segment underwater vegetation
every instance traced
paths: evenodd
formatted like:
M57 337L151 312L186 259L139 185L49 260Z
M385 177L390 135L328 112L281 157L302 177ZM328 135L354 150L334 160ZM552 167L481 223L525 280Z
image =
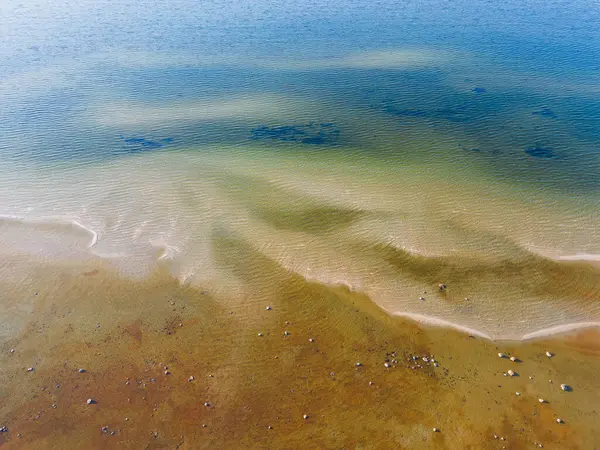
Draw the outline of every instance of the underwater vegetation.
M274 126L272 127L266 126L261 126L251 130L251 139L260 140L267 140L287 142L293 142L314 145L332 145L336 144L339 138L340 132L339 128L333 123L312 123L297 125Z
M544 117L552 118L556 118L557 116L551 109L547 107L544 107L540 109L532 112L532 115L536 115Z
M138 152L147 150L151 150L161 148L173 142L173 138L170 137L158 140L153 140L147 139L143 137L131 137L127 138L123 136L120 136L121 140L123 140L126 145L127 150L131 152Z
M540 158L552 158L556 157L555 153L553 152L552 148L548 147L544 147L537 145L534 147L529 147L524 151L528 154L533 157Z

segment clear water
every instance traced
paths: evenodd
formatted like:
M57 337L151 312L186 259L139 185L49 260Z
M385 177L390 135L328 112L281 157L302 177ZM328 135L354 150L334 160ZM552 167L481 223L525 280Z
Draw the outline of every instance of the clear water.
M109 2L7 1L0 6L0 201L0 249L5 277L32 283L10 262L25 255L39 261L104 259L130 276L145 276L157 265L167 265L181 281L208 285L227 295L245 295L245 283L218 260L220 236L235 236L305 277L328 283L345 283L365 292L390 312L418 314L472 328L492 337L519 337L544 328L600 320L600 111L600 8L596 2L402 2L246 2ZM446 293L436 292L438 282L449 284Z

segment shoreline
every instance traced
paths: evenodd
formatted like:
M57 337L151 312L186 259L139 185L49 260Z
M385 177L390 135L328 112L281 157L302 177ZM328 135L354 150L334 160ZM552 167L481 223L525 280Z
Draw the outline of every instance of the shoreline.
M420 324L441 328L448 328L463 333L483 338L492 342L527 342L550 337L552 338L573 332L577 332L591 328L600 328L600 322L581 322L558 325L523 334L520 338L496 338L476 329L432 316L425 315L417 313L403 312L395 312L385 311L392 316L406 318Z

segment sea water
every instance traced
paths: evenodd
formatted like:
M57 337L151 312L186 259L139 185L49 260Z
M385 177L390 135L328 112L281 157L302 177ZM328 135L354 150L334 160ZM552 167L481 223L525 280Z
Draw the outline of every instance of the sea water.
M347 285L366 294L387 311L437 323L458 325L492 338L520 338L545 329L600 321L600 124L599 33L600 8L593 2L402 2L250 2L106 2L39 2L8 0L0 8L0 216L0 250L4 282L36 283L23 258L50 266L53 262L103 260L128 277L143 277L163 265L183 283L206 286L225 296L245 297L248 283L222 262L228 236L244 241L267 257L310 280Z

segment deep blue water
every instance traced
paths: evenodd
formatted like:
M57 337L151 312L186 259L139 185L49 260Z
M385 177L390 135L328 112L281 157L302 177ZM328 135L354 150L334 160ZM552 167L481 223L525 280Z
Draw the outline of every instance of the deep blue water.
M486 158L490 174L564 190L590 191L600 188L600 80L598 74L600 55L600 6L592 1L519 2L443 1L393 2L283 2L271 1L199 3L185 0L165 4L143 1L98 2L84 7L72 1L7 1L0 9L1 60L0 125L2 156L12 159L105 159L132 152L211 144L243 144L258 139L253 131L261 127L306 127L313 120L335 124L335 140L315 134L292 141L313 145L361 146L371 152L386 152L372 147L369 137L383 134L401 137L403 127L423 126L443 131L458 149L465 149L465 158ZM225 119L116 129L82 121L99 98L155 104L274 93L332 105L331 114L309 117L299 113L297 119L276 123L252 119L246 123ZM284 71L255 61L319 61L351 55L403 49L449 53L448 60L425 67L337 67L314 69L300 65ZM165 54L191 58L189 63L159 61ZM389 117L395 125L377 123L377 114ZM343 110L356 110L355 119L339 116ZM153 63L139 64L139 59L154 58ZM477 145L460 141L470 135Z

